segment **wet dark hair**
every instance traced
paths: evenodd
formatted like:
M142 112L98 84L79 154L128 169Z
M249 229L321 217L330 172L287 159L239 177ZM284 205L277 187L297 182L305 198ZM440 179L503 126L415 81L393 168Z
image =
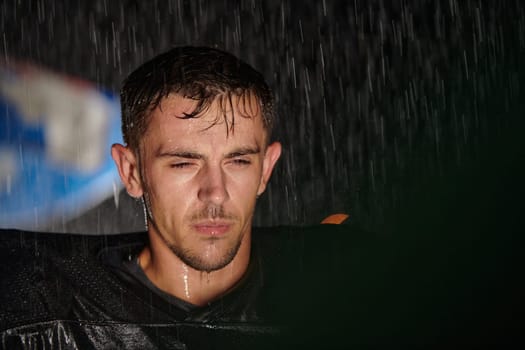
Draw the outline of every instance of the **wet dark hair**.
M124 80L121 90L122 129L124 141L131 149L137 150L142 136L146 131L151 111L159 106L162 99L173 93L198 101L196 109L181 118L195 118L208 109L214 100L218 97L224 112L225 103L232 104L232 96L238 97L246 109L252 95L257 98L262 118L269 142L274 116L274 98L272 92L261 74L249 65L231 54L214 48L185 46L174 48L153 58L136 69ZM227 130L233 131L234 118L228 127L227 116L223 112Z

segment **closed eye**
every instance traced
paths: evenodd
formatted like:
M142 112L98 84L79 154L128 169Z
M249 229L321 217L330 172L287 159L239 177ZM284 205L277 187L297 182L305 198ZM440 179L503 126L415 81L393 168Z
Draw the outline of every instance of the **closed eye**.
M189 167L193 164L192 163L186 162L181 162L179 163L174 163L170 164L171 169L172 168L176 168L180 169Z
M239 158L234 158L236 159L232 159L232 163L236 165L243 166L251 164L251 161L247 159Z

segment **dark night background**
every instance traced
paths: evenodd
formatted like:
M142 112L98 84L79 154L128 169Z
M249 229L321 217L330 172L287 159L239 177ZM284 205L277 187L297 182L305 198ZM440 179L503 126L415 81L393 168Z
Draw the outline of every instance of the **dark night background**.
M281 140L285 151L265 195L259 201L255 221L257 225L310 225L335 212L348 212L352 222L417 251L418 243L430 250L434 269L420 272L441 275L447 267L468 279L446 275L443 283L456 283L462 291L455 302L473 305L470 316L460 315L458 319L476 322L478 316L484 319L477 329L515 330L518 335L524 316L522 304L522 227L524 185L524 95L525 5L522 1L408 1L224 1L31 1L3 0L0 5L0 57L30 60L56 71L82 77L116 93L123 78L140 63L175 45L210 45L230 51L261 70L276 93L278 120L275 138ZM75 220L55 223L49 230L96 233L121 232L143 228L142 208L123 194L117 209L112 198ZM417 265L423 254L414 253L412 262L398 262ZM489 291L474 298L478 289ZM430 241L439 239L432 250Z
M175 45L209 45L232 51L264 73L277 95L278 122L276 135L283 143L285 152L266 195L260 200L256 221L257 225L312 224L335 212L349 212L353 221L374 230L391 230L393 217L416 196L426 198L421 187L427 181L444 181L450 171L462 171L472 161L485 159L483 146L498 140L498 132L504 133L519 119L522 76L521 60L525 44L523 4L519 1L320 1L313 2L273 1L27 1L5 0L0 6L1 56L29 60L57 71L85 78L103 88L117 92L122 79L141 62ZM142 210L123 194L118 211L111 200L76 221L56 223L51 229L69 231L114 232L143 227Z

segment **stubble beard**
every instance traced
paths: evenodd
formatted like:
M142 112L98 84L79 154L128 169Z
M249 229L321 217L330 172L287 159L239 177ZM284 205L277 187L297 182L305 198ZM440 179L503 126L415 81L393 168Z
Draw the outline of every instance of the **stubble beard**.
M228 248L227 252L222 253L220 257L212 260L208 259L204 256L195 253L188 249L184 249L174 244L168 242L164 240L170 250L185 264L195 270L208 273L222 269L232 262L240 248L242 240L242 234L234 245ZM211 238L206 240L206 242L210 246L204 249L216 249L215 244L218 239Z
M154 218L149 200L149 196L145 193L143 197L143 202L148 219L147 220L153 227L155 231L170 250L176 256L186 265L195 270L208 273L222 269L232 262L239 250L244 236L244 232L240 233L234 244L229 247L225 253L222 253L220 257L212 260L208 259L204 256L195 252L190 249L186 249L179 245L169 241L159 228ZM196 214L191 216L190 222L195 220L207 218L220 219L235 219L235 216L226 214L222 206L219 207L211 205ZM221 249L215 246L224 238L209 237L203 239L207 245L205 249L212 250Z

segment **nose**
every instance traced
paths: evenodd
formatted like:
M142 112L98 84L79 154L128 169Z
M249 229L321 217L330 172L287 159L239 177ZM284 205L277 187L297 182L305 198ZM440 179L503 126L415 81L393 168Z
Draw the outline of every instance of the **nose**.
M200 187L198 193L198 199L206 203L211 203L216 205L220 205L224 203L229 197L225 181L225 177L221 168L217 167L208 166L201 170L202 172L200 182Z

